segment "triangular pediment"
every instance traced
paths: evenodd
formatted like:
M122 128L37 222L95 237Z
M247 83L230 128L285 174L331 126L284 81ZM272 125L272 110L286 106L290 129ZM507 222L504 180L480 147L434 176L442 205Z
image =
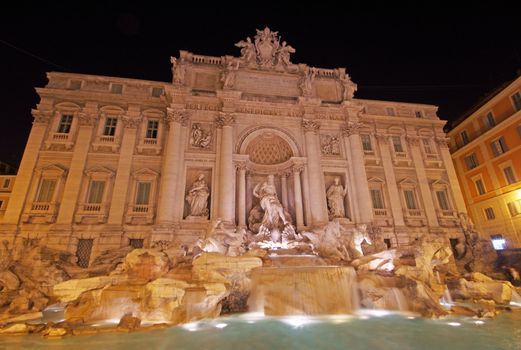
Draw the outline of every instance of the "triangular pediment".
M449 186L449 184L446 180L442 179L438 179L434 181L431 184L432 187L436 187L436 186L440 187L444 187Z
M64 166L60 164L50 164L45 166L44 166L39 169L40 172L51 173L57 173L61 174L66 173L68 169Z
M115 171L103 166L94 166L85 171L86 176L90 176L94 174L99 174L101 173L110 175L114 175L115 173Z
M398 185L403 187L404 186L415 186L417 185L417 181L414 179L409 177L405 177L405 178L398 182Z
M159 174L159 173L151 169L147 168L143 168L136 170L133 174L134 177L143 176L158 176Z
M368 183L374 183L383 184L385 183L384 179L383 179L379 177L372 177L368 179Z

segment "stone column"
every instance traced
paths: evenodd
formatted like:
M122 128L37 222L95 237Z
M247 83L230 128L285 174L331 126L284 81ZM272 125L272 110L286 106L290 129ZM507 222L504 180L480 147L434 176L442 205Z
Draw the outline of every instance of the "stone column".
M399 191L398 189L391 156L389 148L389 136L382 134L376 134L378 141L386 183L387 190L388 190L392 214L395 226L405 226Z
M234 198L235 194L234 187L234 169L232 157L233 157L233 129L234 119L233 114L221 113L216 121L218 125L218 127L222 129L221 137L220 156L220 161L219 202L219 217L226 223L235 225L235 215Z
M32 109L32 114L34 118L33 124L29 136L20 166L17 174L16 179L3 220L3 224L18 224L21 215L27 198L34 171L46 132L47 128L52 116L52 110L36 110Z
M237 210L238 214L238 228L246 228L246 169L246 164L242 162L237 164L237 169L239 170L238 187L238 206Z
M278 175L280 175L281 181L281 186L282 204L285 209L288 209L288 198L287 179L286 175L287 176L286 172L282 172Z
M370 223L373 219L373 211L366 171L363 151L360 138L359 131L363 124L358 122L348 122L342 129L344 140L348 139L348 144L349 148L347 150L350 154L351 164L348 166L352 169L355 193L351 194L357 199L354 201L358 207L357 210L359 220L363 223Z
M318 138L318 132L320 125L317 121L304 119L302 124L305 134L306 150L308 162L307 161L310 191L310 206L313 226L320 226L325 225L328 221L328 214L325 187L321 164L320 145Z
M117 170L114 185L110 210L109 212L108 223L113 224L121 225L123 222L127 200L132 162L136 140L137 128L142 119L138 111L129 111L129 115L121 117L124 127Z
M418 180L418 184L421 194L423 201L423 205L428 224L431 227L435 227L439 226L439 224L436 213L436 209L434 204L430 187L424 165L424 163L419 146L419 137L415 136L407 136L406 138L410 148L414 166Z
M448 145L448 138L444 137L440 137L435 139L439 146L441 157L443 161L445 169L446 169L453 197L455 202L455 206L458 213L462 212L467 214L467 211L461 189L454 166L449 150Z
M64 190L57 219L57 224L68 225L72 224L77 204L80 201L78 197L80 192L82 180L84 176L84 172L88 153L91 144L91 140L93 133L93 128L96 116L92 114L82 113L78 113L77 117L79 120L79 128L75 143L72 157L66 182L65 183Z
M302 176L302 185L303 185L302 189L304 206L305 220L305 225L310 226L312 221L311 216L310 200L309 199L310 195L309 194L309 188L308 173L306 167L303 167Z
M297 230L301 230L304 226L303 209L303 202L300 177L300 174L303 169L303 165L297 165L293 167L294 192L294 196L296 221Z
M177 185L180 181L180 164L183 157L183 145L181 144L182 128L182 124L186 123L188 119L188 115L186 111L167 108L167 115L164 120L165 126L168 131L165 141L163 154L160 187L158 206L157 223L161 225L168 225L174 223L174 217L178 218L181 215L178 213L174 213L175 201L184 201L184 198L180 199L175 196Z

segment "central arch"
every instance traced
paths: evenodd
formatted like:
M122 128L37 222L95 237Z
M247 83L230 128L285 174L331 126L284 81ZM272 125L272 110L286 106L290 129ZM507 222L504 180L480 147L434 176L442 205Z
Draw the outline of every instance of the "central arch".
M262 151L258 151L259 153L268 152L275 145L282 147L279 157L273 153L273 157L267 156L266 161L271 158L271 163L263 163L266 164L278 164L272 162L276 159L280 160L284 158L289 154L291 155L278 163L281 163L287 160L291 157L297 157L301 155L301 152L296 141L293 136L281 129L274 127L260 126L247 130L242 134L237 143L236 152L240 154L249 154L251 158L255 143ZM258 153L256 157L261 156Z

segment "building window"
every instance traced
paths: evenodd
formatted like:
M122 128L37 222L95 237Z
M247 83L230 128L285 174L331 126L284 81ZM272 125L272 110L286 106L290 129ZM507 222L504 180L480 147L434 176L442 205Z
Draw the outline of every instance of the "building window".
M3 200L0 200L0 209L2 209L3 205Z
M416 118L423 118L423 114L422 111L415 111L415 114Z
M154 97L160 97L163 93L163 88L159 88L155 87L151 89L153 90L152 91L151 95Z
M7 178L8 179L5 179L3 184L3 188L8 188L10 184L11 179Z
M364 134L361 135L362 146L364 151L372 151L372 147L370 135Z
M491 146L494 156L498 156L508 151L508 148L505 141L504 137L500 137L500 138L496 140L491 143Z
M146 138L151 139L157 139L159 122L156 120L148 120L147 126L146 137Z
M386 110L387 115L390 116L395 116L395 112L394 108L390 107L387 107Z
M475 179L475 185L479 195L482 195L486 193L486 191L482 180L481 179L477 179L476 181Z
M40 185L36 199L36 202L43 203L50 203L52 200L57 181L54 179L42 179Z
M424 150L426 154L432 154L434 153L432 149L430 140L425 138L422 139L422 145L423 143Z
M493 220L495 219L495 215L494 211L492 207L489 207L484 209L485 215L487 220Z
M385 208L383 199L382 194L380 189L371 189L370 191L372 200L373 208L376 209L383 209Z
M510 184L517 182L516 178L513 171L512 167L508 166L508 167L503 168L503 170L505 177L507 183Z
M73 90L79 90L81 89L82 81L80 80L71 80L69 86L70 89Z
M446 191L436 191L436 195L440 209L445 210L450 210L449 202L448 199Z
M76 251L77 263L78 266L84 268L88 268L93 244L93 239L79 239L77 249Z
M394 149L395 152L402 153L404 152L401 141L401 137L399 136L392 136L392 141Z
M384 244L386 245L387 249L390 249L392 245L391 243L391 239L389 238L384 238Z
M130 246L135 249L139 249L143 248L144 244L144 239L129 239L129 246Z
M469 138L468 134L465 130L460 133L460 134L463 144L465 145L469 143Z
M521 125L517 126L517 132L520 139L521 137Z
M137 185L136 200L135 204L138 205L148 205L149 203L149 199L151 186L151 182L138 182Z
M521 110L521 96L520 92L516 92L515 94L511 96L512 101L515 109L517 111Z
M472 153L464 158L468 170L470 170L476 168L479 164L477 160L475 153Z
M521 212L521 200L515 200L517 201L507 203L508 208L510 213L512 217L519 215Z
M414 191L412 190L405 190L403 191L407 209L412 210L417 209L416 199L415 198Z
M87 198L87 203L92 204L101 204L103 200L103 196L105 185L105 181L91 181L91 182Z
M103 135L108 136L114 136L115 134L117 123L117 118L115 117L107 117L105 121L104 132L103 130Z
M59 124L57 133L58 132L59 133L68 134L70 131L72 123L73 117L72 115L62 115Z
M494 235L491 235L491 239L493 246L495 250L502 250L506 248L506 242L502 235L498 234Z
M487 126L487 127L491 128L495 126L496 125L494 117L492 113L493 112L488 112L485 117L485 122Z
M122 92L123 87L122 84L112 84L111 87L111 93L119 94L123 93Z

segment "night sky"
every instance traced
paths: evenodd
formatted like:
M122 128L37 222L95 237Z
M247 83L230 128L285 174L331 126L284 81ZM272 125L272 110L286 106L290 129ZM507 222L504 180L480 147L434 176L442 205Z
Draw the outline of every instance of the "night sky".
M218 7L208 8L202 3L190 2L198 6L185 8L175 7L188 2L171 1L164 4L158 1L142 1L122 5L118 3L78 5L75 0L61 5L28 4L16 2L17 8L0 10L0 97L1 113L0 160L17 165L21 159L32 121L30 111L39 101L33 87L43 87L46 83L46 71L60 71L164 81L171 81L170 57L182 49L205 55L240 55L234 43L255 35L255 28L262 29L267 25L298 51L292 55L292 62L326 68L345 67L359 89L354 97L372 99L438 104L440 118L454 120L498 86L515 78L521 67L521 30L518 11L500 2L486 3L474 2L457 9L451 8L440 9L435 5L389 6L391 2L365 2L365 6L349 5L344 9L345 3L320 2L322 7L303 4L283 8L260 1L246 1L248 8L225 6L223 1L214 2Z

